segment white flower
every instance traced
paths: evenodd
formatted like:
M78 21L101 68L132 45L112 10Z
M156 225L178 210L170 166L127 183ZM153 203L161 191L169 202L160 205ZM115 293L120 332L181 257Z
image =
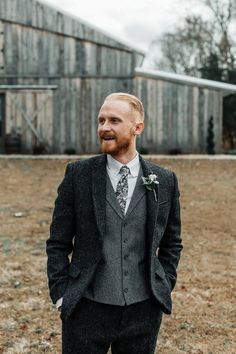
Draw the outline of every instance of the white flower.
M156 201L157 201L156 190L155 191L155 186L159 184L159 181L157 179L157 175L155 174L149 174L148 177L142 177L143 183L143 184L149 191L153 191L154 196L155 200Z
M156 184L159 184L159 181L157 179L157 175L155 174L152 174L148 175L148 180L149 178L150 182L152 182Z

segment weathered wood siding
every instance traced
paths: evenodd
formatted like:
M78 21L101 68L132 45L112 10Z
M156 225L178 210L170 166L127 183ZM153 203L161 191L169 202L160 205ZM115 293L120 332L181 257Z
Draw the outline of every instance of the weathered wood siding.
M0 75L4 73L5 71L5 64L4 47L4 24L0 19Z
M222 140L222 112L223 96L221 91L197 87L190 85L175 83L155 78L137 77L134 80L134 92L142 101L144 105L146 114L145 117L145 129L139 142L139 147L150 153L168 153L174 150L178 150L184 153L206 153L207 147L208 123L210 116L214 116L214 125L215 151L219 153L222 148L221 144Z
M12 23L4 23L4 34L0 36L0 46L3 46L3 42L6 43L1 61L5 67L4 74L9 77L26 76L30 77L81 76L89 76L124 77L131 76L134 69L133 53L128 51L122 51L112 47L101 46L94 43L79 40L79 39L65 36Z

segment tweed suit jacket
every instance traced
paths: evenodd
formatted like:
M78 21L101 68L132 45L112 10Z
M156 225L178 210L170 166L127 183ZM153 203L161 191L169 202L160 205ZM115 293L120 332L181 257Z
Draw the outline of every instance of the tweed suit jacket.
M68 163L64 178L59 186L50 228L50 236L46 243L46 249L48 257L47 266L48 280L51 299L55 303L59 298L64 297L61 312L61 318L68 318L71 314L88 286L92 280L98 265L101 260L103 240L106 229L106 185L107 177L106 166L107 158L105 154L84 160ZM147 161L140 156L140 161L144 176L156 173L159 183L156 187L157 202L154 197L153 191L147 191L147 222L148 266L148 275L151 289L154 296L159 303L163 312L167 314L171 313L172 307L171 292L175 286L177 275L176 271L182 250L180 210L178 182L175 173Z

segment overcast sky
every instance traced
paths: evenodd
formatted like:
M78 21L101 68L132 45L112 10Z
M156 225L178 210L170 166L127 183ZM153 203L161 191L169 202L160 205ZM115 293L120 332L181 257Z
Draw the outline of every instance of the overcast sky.
M111 35L130 44L147 51L151 41L156 37L176 24L183 15L190 11L190 0L118 0L114 1L110 0L45 0L45 2L74 15L92 24Z

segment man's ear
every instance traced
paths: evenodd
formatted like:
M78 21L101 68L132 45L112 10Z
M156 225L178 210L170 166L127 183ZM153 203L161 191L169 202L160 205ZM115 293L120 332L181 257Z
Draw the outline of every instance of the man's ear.
M138 135L137 136L141 134L144 128L144 122L142 121L138 122L137 122L134 129L134 135Z

